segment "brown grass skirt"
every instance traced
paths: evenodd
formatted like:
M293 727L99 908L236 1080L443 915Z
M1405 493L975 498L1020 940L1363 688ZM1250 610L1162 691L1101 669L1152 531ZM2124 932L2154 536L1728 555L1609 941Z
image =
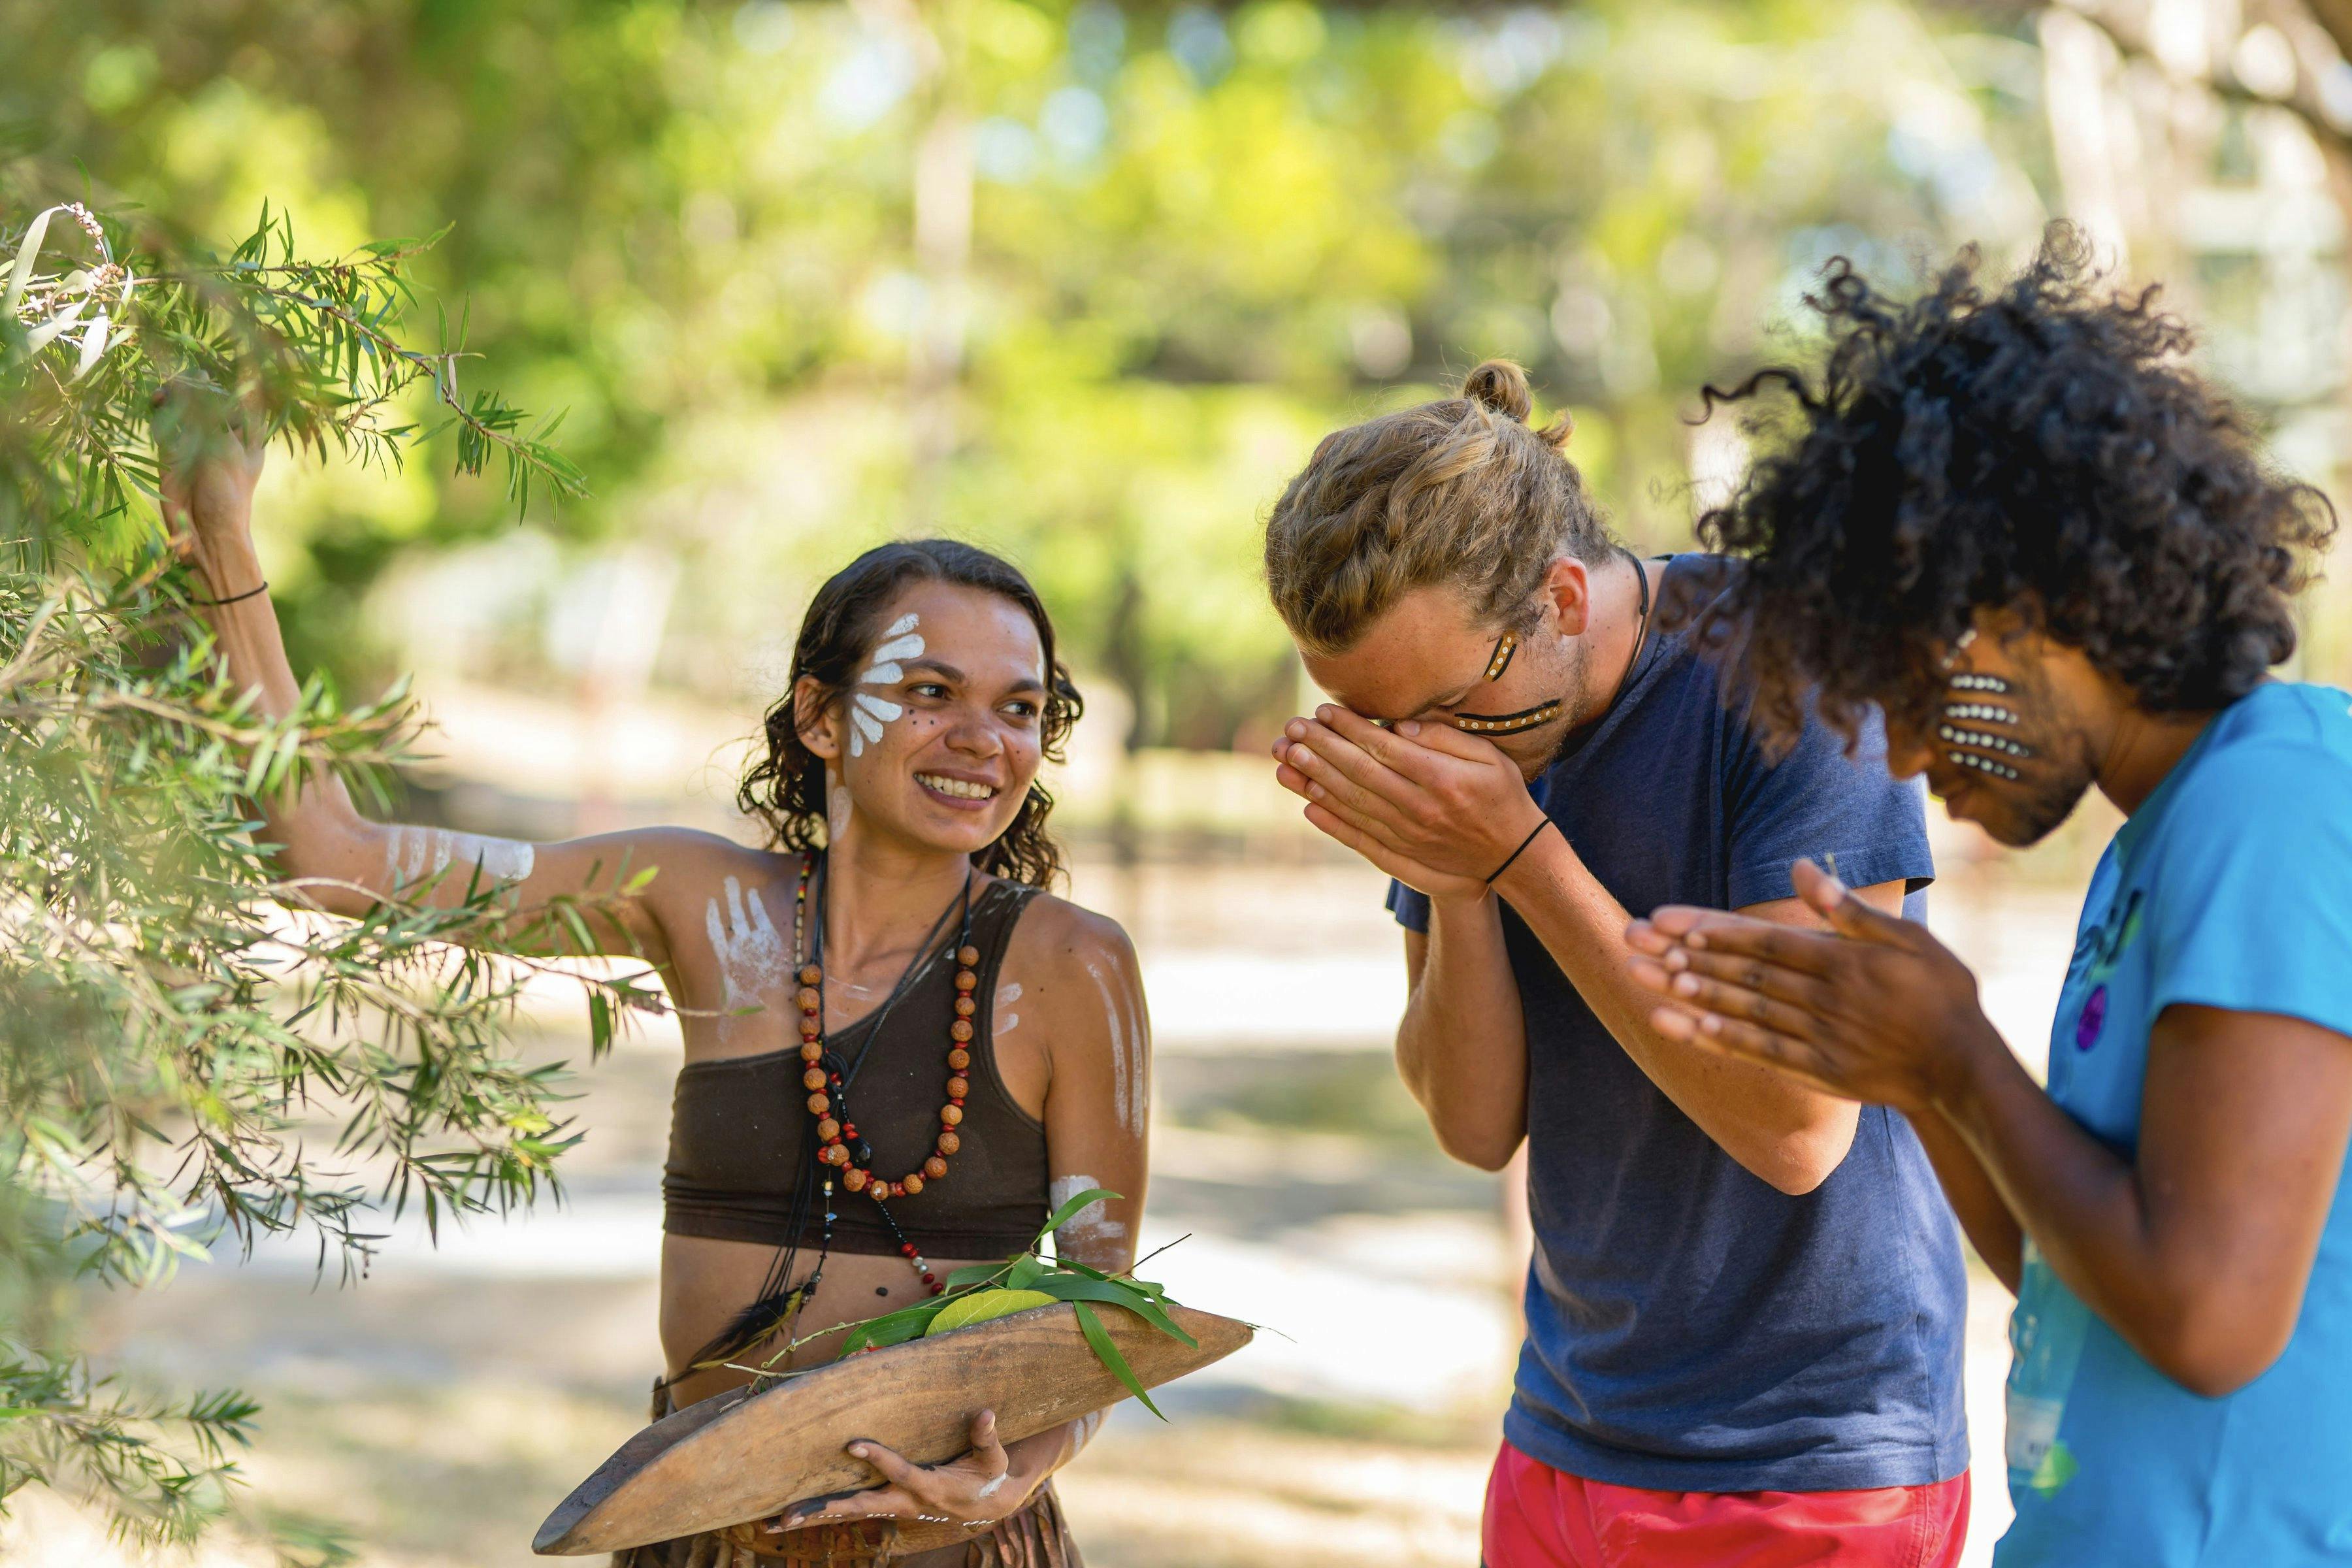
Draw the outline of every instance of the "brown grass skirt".
M1084 1568L1050 1481L1020 1511L966 1539L941 1547L926 1544L940 1538L940 1526L915 1526L919 1534L901 1547L897 1521L876 1521L814 1527L775 1535L760 1534L757 1525L743 1525L615 1553L612 1568Z

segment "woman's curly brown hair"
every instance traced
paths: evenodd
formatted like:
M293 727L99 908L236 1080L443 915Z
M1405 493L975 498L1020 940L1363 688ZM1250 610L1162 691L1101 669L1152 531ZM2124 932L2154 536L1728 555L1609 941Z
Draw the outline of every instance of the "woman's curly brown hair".
M765 754L755 761L738 790L740 808L768 825L772 847L806 852L823 847L826 837L826 769L802 740L801 731L825 705L844 700L879 636L884 616L905 586L915 582L941 581L995 594L1023 609L1037 629L1048 690L1039 717L1041 751L1046 761L1061 762L1067 735L1083 710L1082 699L1056 654L1053 623L1034 589L1019 569L984 550L952 540L930 539L892 542L868 550L826 581L812 598L796 642L785 691L764 716ZM1064 873L1063 855L1045 827L1054 801L1042 783L1034 782L1006 833L971 858L981 870L1030 886L1048 887ZM794 699L802 677L813 678L819 692L806 709Z
M2335 530L2334 510L2319 491L2268 471L2240 413L2183 364L2191 331L2155 308L2155 288L2129 295L2108 288L2077 232L2053 225L2033 261L1996 293L1980 286L1976 251L1965 249L1923 296L1903 304L1878 291L1841 258L1806 304L1824 321L1830 342L1816 385L1792 367L1766 368L1729 393L1706 388L1707 411L1776 389L1794 402L1794 418L1730 503L1700 519L1702 539L1744 563L1719 575L1720 595L1675 606L1754 699L1758 723L1778 738L1794 735L1815 692L1822 719L1851 737L1873 703L1916 733L1932 723L1942 684L1936 660L1963 636L1979 607L2007 608L2119 681L2151 712L2214 710L2252 690L2296 644L2290 603Z

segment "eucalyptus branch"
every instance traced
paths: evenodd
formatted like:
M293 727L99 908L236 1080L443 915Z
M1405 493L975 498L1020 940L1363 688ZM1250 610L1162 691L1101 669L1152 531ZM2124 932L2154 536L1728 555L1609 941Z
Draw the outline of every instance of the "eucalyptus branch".
M518 504L537 486L579 494L579 473L507 404L455 385L463 332L428 349L404 341L415 245L376 246L328 264L303 261L279 213L225 258L123 229L79 208L33 202L34 219L0 237L0 1301L39 1300L85 1279L151 1287L218 1239L311 1234L345 1279L363 1272L378 1241L367 1216L417 1203L435 1234L443 1214L511 1211L555 1189L557 1160L572 1142L557 1068L521 1064L505 1043L526 984L564 971L588 1000L593 1050L658 999L651 971L575 973L561 968L607 900L585 896L527 908L478 874L454 897L414 887L351 921L314 912L325 885L278 877L259 846L249 804L333 773L371 790L415 754L417 730L404 694L347 705L315 680L284 719L267 720L223 672L143 507L158 494L165 386L190 386L267 413L272 432L310 451L396 464L425 435L387 413L428 378L469 473L502 452ZM68 1315L0 1324L0 1497L37 1483L89 1499L132 1537L185 1542L233 1510L234 1448L254 1417L241 1395L145 1402L110 1388L73 1356ZM301 1558L331 1562L337 1549L304 1524ZM0 216L19 174L0 162Z

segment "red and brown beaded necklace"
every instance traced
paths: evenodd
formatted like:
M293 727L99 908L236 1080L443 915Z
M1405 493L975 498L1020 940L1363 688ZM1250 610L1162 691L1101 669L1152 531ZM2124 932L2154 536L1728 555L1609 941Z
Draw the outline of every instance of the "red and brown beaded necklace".
M890 1200L919 1195L929 1183L946 1179L950 1158L960 1152L964 1101L968 1093L979 952L971 942L971 879L968 872L961 895L961 915L957 940L954 1016L949 1026L948 1076L934 1152L919 1166L894 1181L877 1176L872 1168L873 1151L848 1116L845 1094L866 1051L880 1033L878 1016L854 1062L826 1051L824 1035L823 963L824 883L819 883L814 920L807 918L812 876L820 856L804 854L794 892L794 950L801 961L797 971L803 1082L818 1143L817 1161L838 1172L844 1190L869 1197L898 1242L901 1253L933 1296L945 1289L914 1245L908 1240L887 1205ZM945 910L913 959L899 989L901 994L922 966L931 941L945 920Z

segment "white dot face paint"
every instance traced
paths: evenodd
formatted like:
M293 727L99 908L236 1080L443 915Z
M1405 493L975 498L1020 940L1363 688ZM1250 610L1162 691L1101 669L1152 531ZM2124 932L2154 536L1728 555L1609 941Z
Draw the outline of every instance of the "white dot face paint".
M719 897L709 900L706 910L706 931L718 963L723 994L722 1007L730 1014L743 1008L762 1005L762 993L782 983L785 971L785 950L756 888L747 898L737 877L724 878L725 910L723 916ZM726 1043L749 1018L730 1016L719 1019L719 1040Z
M394 887L415 884L444 872L453 864L478 866L485 880L508 885L528 879L535 864L535 847L528 843L449 830L395 826L389 828L385 837L385 869L388 881Z
M1080 1210L1055 1231L1057 1248L1066 1247L1074 1251L1124 1243L1127 1227L1108 1216L1105 1201L1097 1199ZM1086 1191L1102 1186L1098 1179L1089 1174L1075 1173L1052 1179L1049 1184L1049 1205L1054 1212Z

